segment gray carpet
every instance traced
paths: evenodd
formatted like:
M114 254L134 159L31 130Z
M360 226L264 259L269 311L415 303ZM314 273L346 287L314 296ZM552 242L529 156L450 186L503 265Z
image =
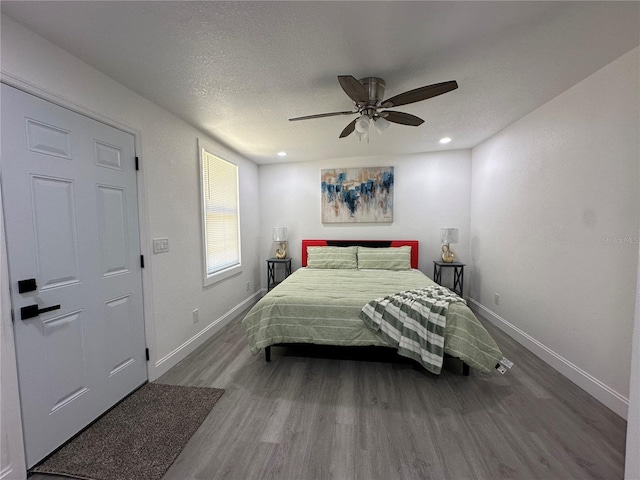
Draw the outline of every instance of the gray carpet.
M178 386L148 383L135 392L42 463L33 468L32 472L54 474L89 480L159 480L165 473L225 391L220 389Z

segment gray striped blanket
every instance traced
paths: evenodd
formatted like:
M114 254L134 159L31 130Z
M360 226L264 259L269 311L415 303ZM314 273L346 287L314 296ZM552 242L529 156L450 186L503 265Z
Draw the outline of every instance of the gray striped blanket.
M406 291L373 300L363 307L359 315L365 324L392 346L396 347L399 354L417 361L429 371L435 374L439 374L442 368L444 351L444 336L447 311L450 303L461 302L466 304L465 300L455 294L445 287L437 286L431 286L424 288Z

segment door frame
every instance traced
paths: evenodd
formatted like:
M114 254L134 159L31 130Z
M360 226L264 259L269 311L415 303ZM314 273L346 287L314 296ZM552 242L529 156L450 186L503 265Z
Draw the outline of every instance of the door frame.
M1 388L2 402L0 402L0 423L2 427L0 431L0 444L5 441L10 444L8 452L1 454L8 462L0 465L0 479L17 479L22 480L26 478L26 465L25 452L23 448L23 434L21 418L21 408L17 375L13 325L11 319L11 303L9 288L8 264L4 228L4 213L0 186L0 331L0 375L2 379Z
M154 322L151 265L151 242L149 230L149 221L145 169L145 161L142 161L136 175L137 191L138 223L139 227L140 251L146 258L145 266L142 270L142 300L146 347L149 349L149 359L146 365L148 382L156 379L155 365L156 361L155 327ZM17 89L53 104L125 132L133 136L135 151L138 158L144 159L142 143L142 132L135 128L117 121L76 103L5 72L1 72L0 83ZM8 460L18 468L26 469L24 462L24 446L21 438L15 438L9 447L10 452L20 452ZM11 316L4 314L11 309L3 306L1 311L2 315L1 319L3 332L10 332L13 337L13 326ZM0 229L1 234L0 239L1 256L7 258L6 240L4 229ZM12 374L17 376L17 364L14 350L8 360L13 359L9 369L16 371ZM8 299L9 285L4 282L0 282L1 294ZM8 405L12 412L19 412L21 417L19 402L18 405ZM4 206L0 199L0 206L3 210L2 218L4 218ZM14 338L2 340L14 344ZM3 354L3 364L8 359ZM22 425L20 420L20 433L22 433ZM0 470L0 479L4 475ZM0 177L2 175L0 163Z

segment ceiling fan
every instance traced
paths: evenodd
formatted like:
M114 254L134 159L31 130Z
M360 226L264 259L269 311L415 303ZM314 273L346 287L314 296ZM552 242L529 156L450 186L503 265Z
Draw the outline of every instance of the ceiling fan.
M449 81L430 85L411 90L384 100L385 84L384 80L376 77L368 77L359 80L350 75L340 75L338 79L341 87L354 103L354 110L350 111L334 112L291 118L290 121L306 120L331 116L359 114L357 118L348 124L341 133L339 138L346 137L355 131L361 136L367 134L371 122L379 133L389 126L388 122L411 126L420 126L425 120L411 114L385 109L394 107L422 101L443 94L458 88L457 81Z

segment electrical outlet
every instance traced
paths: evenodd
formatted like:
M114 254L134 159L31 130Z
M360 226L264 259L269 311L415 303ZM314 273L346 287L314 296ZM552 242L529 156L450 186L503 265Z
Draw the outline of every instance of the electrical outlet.
M246 284L246 290L247 292L250 291L250 281L247 281Z
M198 309L194 309L192 313L192 317L193 321L194 324L198 323L199 319L199 311Z
M500 297L501 296L497 293L495 293L494 296L494 303L497 305L499 305Z

